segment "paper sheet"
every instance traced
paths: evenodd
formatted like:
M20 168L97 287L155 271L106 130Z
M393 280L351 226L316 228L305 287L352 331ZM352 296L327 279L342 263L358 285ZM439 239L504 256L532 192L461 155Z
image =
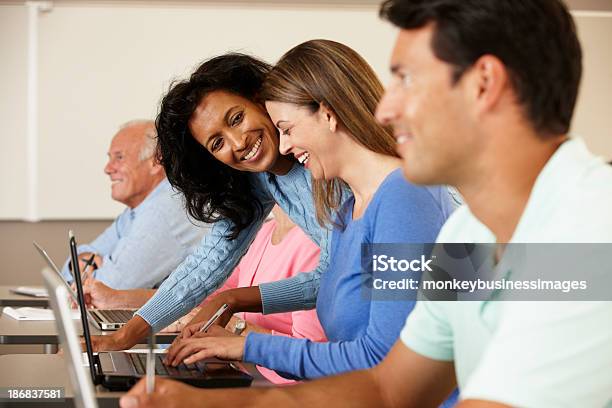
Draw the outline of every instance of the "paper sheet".
M53 321L55 320L53 312L51 309L47 309L30 307L21 307L17 308L9 307L4 307L3 313L12 318L21 321ZM72 319L79 319L80 315L78 310L72 310Z
M18 294L35 297L48 297L48 293L46 289L38 287L19 286L21 287L13 288L12 287L11 292Z

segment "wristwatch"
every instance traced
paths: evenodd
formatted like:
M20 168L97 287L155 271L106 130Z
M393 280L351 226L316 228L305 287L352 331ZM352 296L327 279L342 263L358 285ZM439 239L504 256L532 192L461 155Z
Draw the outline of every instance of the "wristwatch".
M246 328L246 321L241 319L238 319L234 327L233 333L236 335L240 335Z

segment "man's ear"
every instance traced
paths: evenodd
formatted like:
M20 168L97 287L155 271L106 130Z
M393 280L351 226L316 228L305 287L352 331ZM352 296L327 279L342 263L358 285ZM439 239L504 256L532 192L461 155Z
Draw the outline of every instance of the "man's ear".
M164 174L165 172L164 167L154 158L152 158L151 165L151 169L150 171L151 175L155 175Z
M329 129L330 132L334 132L337 130L338 122L337 117L335 113L328 105L321 101L319 108L318 114L320 115L320 119L324 121Z
M472 97L479 114L493 110L503 97L504 92L508 86L510 80L507 68L499 58L491 55L482 55L474 64L470 70L468 76L470 99Z

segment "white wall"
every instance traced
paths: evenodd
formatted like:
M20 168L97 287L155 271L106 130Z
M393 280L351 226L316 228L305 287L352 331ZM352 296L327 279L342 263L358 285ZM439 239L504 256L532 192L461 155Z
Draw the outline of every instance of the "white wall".
M335 39L346 43L361 52L379 72L386 74L386 63L392 45L393 29L377 19L376 6L354 7L326 7L238 6L184 4L180 6L157 4L150 6L141 5L58 3L51 12L40 15L39 124L39 213L42 218L106 218L118 212L121 207L109 199L108 181L102 172L107 146L118 124L133 118L154 117L161 94L166 91L172 78L188 74L205 58L231 50L252 53L273 62L292 46L315 37ZM0 120L2 150L11 151L8 162L22 166L24 159L25 112L19 109L19 115L3 109ZM25 44L25 15L22 6L0 7L3 19L15 21L14 27L1 38L3 51L8 42L17 54ZM15 200L11 207L0 210L0 217L18 218L24 215L25 173L22 167L8 179L2 179L3 196L7 184L21 187L7 195L7 202ZM0 76L22 84L11 89L11 98L17 98L24 107L25 73L0 67ZM15 65L24 66L23 55L11 57ZM78 200L68 200L75 192L76 182ZM8 140L9 132L21 143ZM359 28L346 31L347 26Z
M89 219L113 217L122 207L110 200L108 181L102 170L109 141L119 124L133 118L154 117L160 97L172 79L189 73L205 58L231 50L252 53L274 63L291 46L312 38L328 38L343 42L359 51L372 65L385 83L388 79L387 64L394 36L393 27L377 18L378 5L344 6L231 5L159 2L148 5L138 2L110 3L81 1L56 3L51 12L40 14L39 41L39 108L38 215L45 219ZM0 192L0 219L20 219L26 216L27 192L26 141L26 18L25 5L0 5L0 80L2 96L0 103ZM612 158L611 126L609 119L612 102L612 58L605 40L612 38L612 17L579 17L578 22L585 49L586 73L574 130L584 136L593 149Z
M579 97L573 123L572 133L585 139L591 150L605 157L608 161L612 160L612 21L612 12L602 13L584 13L576 12L575 17L584 55L584 70Z
M22 6L0 6L0 178L0 218L20 218L24 216L27 202L26 167L26 140L25 136L26 112L26 8Z

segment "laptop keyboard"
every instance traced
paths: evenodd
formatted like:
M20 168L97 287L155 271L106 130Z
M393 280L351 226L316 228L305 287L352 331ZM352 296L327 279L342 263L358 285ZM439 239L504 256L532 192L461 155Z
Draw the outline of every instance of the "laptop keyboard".
M133 316L133 311L125 310L98 310L97 312L100 314L110 322L121 323L127 323Z
M192 364L186 365L183 363L176 367L168 366L164 365L162 355L156 354L155 357L155 374L165 376L181 376L200 377L202 374L201 365ZM127 353L135 368L138 374L143 375L146 373L146 354L138 353Z

